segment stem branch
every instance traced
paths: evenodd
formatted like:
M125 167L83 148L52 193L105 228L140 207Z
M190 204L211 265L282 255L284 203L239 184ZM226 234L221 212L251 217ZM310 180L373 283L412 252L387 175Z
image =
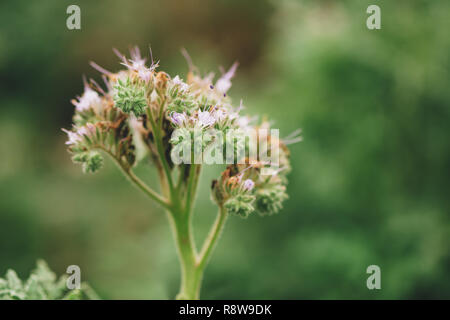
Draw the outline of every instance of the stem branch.
M149 118L153 133L156 147L164 170L169 187L170 191L170 194L173 195L174 191L174 189L171 172L168 164L162 143L162 138L160 135L160 131L162 131L158 128L150 108L148 108L148 112L147 113Z
M204 243L199 256L197 264L199 268L204 269L211 255L211 254L215 247L223 229L228 215L226 211L223 207L219 207L219 211L215 221Z
M109 155L114 161L129 180L152 199L162 206L164 208L169 209L169 204L165 198L164 198L146 184L139 178L138 178L130 168L126 166L116 157L108 150L106 148L99 146L99 148Z

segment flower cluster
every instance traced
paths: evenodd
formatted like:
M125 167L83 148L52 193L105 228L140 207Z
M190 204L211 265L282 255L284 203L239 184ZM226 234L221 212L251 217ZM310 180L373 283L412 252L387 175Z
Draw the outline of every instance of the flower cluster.
M246 158L246 163L229 165L222 174L219 180L214 180L212 186L212 198L219 206L223 205L230 213L245 218L254 211L261 215L271 215L278 212L282 207L283 201L287 199L286 188L287 181L284 176L288 172L287 168L282 168L274 169L260 161L252 161Z
M286 174L289 170L289 153L285 143L270 134L268 122L253 126L255 120L239 114L243 108L242 101L236 108L227 94L237 67L235 63L215 81L212 73L202 77L190 61L190 70L185 81L178 75L172 77L164 72L156 70L158 64L152 60L149 67L137 48L132 48L130 60L114 49L126 69L115 73L111 72L92 62L92 66L101 72L106 88L103 88L92 79L89 83L85 80L84 93L72 102L75 106L74 124L72 130L64 130L68 136L67 146L73 154L72 161L82 164L84 172L95 172L102 166L103 160L100 151L110 154L122 168L129 170L136 162L137 149L145 147L159 169L163 167L164 162L159 159L162 153L171 170L178 164L182 172L186 172L188 162L175 161L175 155L187 156L189 160L208 153L220 158L230 165L223 173L219 181L214 181L213 192L214 198L219 205L224 207L231 213L245 217L255 210L263 215L278 212L286 198ZM253 146L258 150L266 149L269 155L275 147L279 161L275 164L260 158L250 156L250 150ZM231 154L225 149L230 146L234 147ZM164 143L158 145L158 138ZM264 129L261 134L257 129Z

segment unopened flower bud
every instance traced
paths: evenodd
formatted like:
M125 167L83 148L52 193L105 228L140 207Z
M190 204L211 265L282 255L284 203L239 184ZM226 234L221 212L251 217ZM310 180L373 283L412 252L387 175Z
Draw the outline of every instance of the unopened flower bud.
M281 185L274 185L269 187L261 189L256 192L256 198L255 205L257 212L261 215L271 215L276 213L282 208L282 204L288 197L285 191L285 186Z
M94 173L98 171L103 165L103 158L100 153L99 153L95 151L91 151L87 156L86 160L83 164L83 172L86 173Z
M158 72L155 78L154 83L155 87L159 90L165 90L167 86L168 76L166 73L161 71L162 72Z
M229 214L233 214L239 216L243 218L247 218L249 214L253 212L254 208L252 204L254 202L255 198L254 196L246 194L239 194L229 199L224 203L224 207L227 211Z
M137 84L133 84L129 77L124 81L119 79L116 86L114 87L115 91L114 98L115 105L125 113L129 113L133 112L137 117L145 113L145 109L147 106L145 95L145 88L141 87Z

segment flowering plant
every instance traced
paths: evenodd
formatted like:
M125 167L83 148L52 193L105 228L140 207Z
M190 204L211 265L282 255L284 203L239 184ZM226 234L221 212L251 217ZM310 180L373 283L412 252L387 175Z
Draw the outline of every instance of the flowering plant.
M301 140L297 131L285 140L278 139L278 131L270 128L266 120L256 126L254 119L240 115L242 104L235 108L227 94L237 67L237 62L214 83L214 73L202 77L185 51L183 51L190 67L186 82L178 76L172 77L162 71L157 71L158 63L151 60L148 66L137 48L133 48L129 59L114 49L125 69L115 73L109 71L92 62L92 66L101 72L106 88L102 88L93 80L84 80L84 93L72 102L75 106L74 124L71 130L64 130L68 136L67 144L74 162L81 164L84 172L95 172L102 167L103 160L102 153L110 156L130 181L166 210L174 234L181 267L182 280L177 299L198 299L204 270L229 215L236 215L244 218L255 212L265 216L278 212L286 198L286 175L290 169L287 144ZM228 165L219 178L212 182L212 198L218 207L218 215L199 252L195 247L192 223L193 210L202 164L220 163ZM161 187L160 193L152 189L134 173L133 167L148 155L157 170Z

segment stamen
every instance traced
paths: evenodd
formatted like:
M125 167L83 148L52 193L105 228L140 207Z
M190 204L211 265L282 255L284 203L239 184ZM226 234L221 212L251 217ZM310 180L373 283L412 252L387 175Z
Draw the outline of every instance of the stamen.
M111 72L105 69L94 62L93 61L89 61L91 62L89 63L92 67L98 71L103 74L105 74L109 76L113 75L112 74Z

